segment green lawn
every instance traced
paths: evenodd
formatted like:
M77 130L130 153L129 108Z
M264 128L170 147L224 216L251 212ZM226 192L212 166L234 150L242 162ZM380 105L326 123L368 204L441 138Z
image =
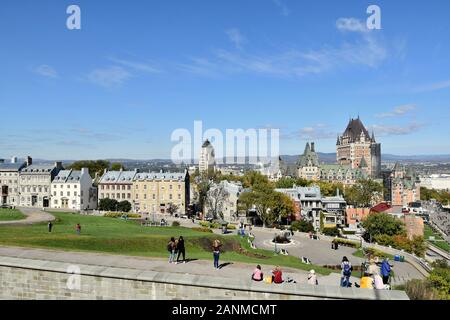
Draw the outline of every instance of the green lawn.
M315 269L319 273L326 275L333 271L322 267L303 264L298 258L286 256L275 256L273 252L265 250L253 250L249 248L246 239L241 239L236 235L224 237L180 227L144 227L133 221L127 221L119 219L101 217L85 216L67 213L52 213L56 218L52 233L48 233L46 224L39 224L27 226L0 226L0 244L28 247L35 247L77 251L87 251L150 257L168 257L166 246L171 236L177 237L181 235L185 238L187 258L193 259L212 260L211 245L213 240L217 238L223 242L223 253L220 261L242 262L265 265L277 265L305 270ZM81 223L81 236L76 235L75 228L76 223Z
M6 221L21 220L26 218L27 217L18 210L14 209L12 209L0 208L0 221Z
M433 231L433 230L429 225L425 225L424 228L424 238L432 244L437 247L445 251L450 252L450 246L442 237L439 233ZM437 241L430 241L429 238L430 236L434 236Z

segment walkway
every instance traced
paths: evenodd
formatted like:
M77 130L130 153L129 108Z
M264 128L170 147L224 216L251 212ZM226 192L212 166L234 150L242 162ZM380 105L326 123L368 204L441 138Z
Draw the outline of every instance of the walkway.
M41 209L35 208L16 207L16 209L23 213L26 217L27 218L21 220L5 221L0 221L0 226L5 225L27 225L45 222L54 221L55 217L49 213L42 211Z
M294 244L286 246L282 246L278 245L278 248L282 248L287 250L291 256L302 257L308 258L313 264L322 266L327 265L340 265L343 257L346 256L354 266L360 265L366 260L352 255L357 249L341 246L340 245L339 250L331 250L331 241L327 240L311 240L306 233L297 233L293 236ZM389 261L393 266L394 276L392 280L392 285L398 285L403 284L409 280L414 279L423 279L424 275L420 272L412 264L405 262L401 262ZM258 249L274 250L274 246L270 241L281 231L272 229L254 227L252 232L255 236L254 243ZM193 224L191 220L171 218L166 218L167 220L180 222L184 227L198 227L197 223ZM217 229L213 231L218 234L221 234L221 230ZM232 234L237 234L234 229Z
M167 260L155 258L129 256L84 252L71 252L32 248L6 247L0 246L0 256L4 257L23 258L35 260L42 260L84 265L103 266L134 269L142 271L167 272L179 274L202 275L218 276L224 278L242 279L242 281L248 281L256 265L241 263L234 263L226 265L221 269L217 270L213 268L212 256L210 261L201 260L191 261L185 264L169 264ZM284 278L289 277L293 278L298 283L307 284L307 272L300 270L288 268L283 268L283 272ZM340 280L340 274L333 273L327 276L318 275L319 284L330 286L339 286ZM269 265L263 265L263 273L268 276L275 266ZM225 255L219 263L227 264ZM359 279L352 278L352 282L357 281L359 284ZM187 259L190 255L187 251Z

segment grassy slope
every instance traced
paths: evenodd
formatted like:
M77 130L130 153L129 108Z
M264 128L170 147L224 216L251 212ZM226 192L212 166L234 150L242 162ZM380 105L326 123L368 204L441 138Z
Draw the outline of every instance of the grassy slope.
M221 261L230 261L251 263L265 265L277 265L305 270L313 269L322 274L329 274L331 270L316 266L304 265L296 257L275 256L273 252L265 250L251 250L246 241L236 236L230 236L224 237L180 227L143 227L133 221L127 221L119 219L78 215L66 213L52 213L57 217L52 234L47 233L47 224L39 224L28 226L8 226L0 227L0 244L9 245L78 251L106 252L105 253L153 257L167 257L166 244L172 236L177 237L181 235L185 238L187 257L192 259L213 260L209 244L213 239L218 238L224 243L225 251L221 257ZM231 248L239 247L239 243L244 250L252 254L257 253L263 257L249 256ZM81 223L82 231L81 237L75 234L75 227L76 223Z
M0 221L6 221L21 220L26 218L26 216L19 211L14 209L12 209L0 208Z
M424 238L435 246L439 248L448 252L450 252L450 245L443 239L439 233L435 233L430 226L426 225L424 227ZM440 240L438 241L432 241L428 240L430 236L434 236L436 240Z

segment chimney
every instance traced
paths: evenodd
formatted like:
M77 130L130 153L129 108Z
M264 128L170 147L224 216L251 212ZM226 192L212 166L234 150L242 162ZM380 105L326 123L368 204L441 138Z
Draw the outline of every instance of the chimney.
M32 158L29 156L27 156L26 165L28 166L32 165Z
M315 152L315 144L313 141L311 144L311 151L314 152Z
M11 163L13 164L17 163L18 159L17 156L13 156L11 159Z
M81 168L81 176L86 175L84 174L89 174L89 168Z
M62 162L58 161L59 162L55 162L54 166L57 168L62 168Z

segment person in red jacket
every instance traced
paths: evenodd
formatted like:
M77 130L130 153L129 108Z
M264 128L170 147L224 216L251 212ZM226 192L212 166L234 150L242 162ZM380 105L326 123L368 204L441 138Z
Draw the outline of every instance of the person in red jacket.
M278 266L272 271L273 275L272 277L273 279L273 283L278 284L279 284L283 283L282 274L281 268Z

